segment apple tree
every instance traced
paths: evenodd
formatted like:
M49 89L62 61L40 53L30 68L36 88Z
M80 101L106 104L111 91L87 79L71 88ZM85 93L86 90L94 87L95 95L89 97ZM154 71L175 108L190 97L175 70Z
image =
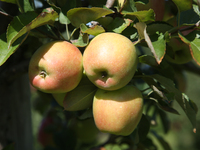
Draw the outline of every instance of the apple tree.
M167 134L171 130L169 114L173 114L178 119L180 115L179 108L184 112L185 120L190 123L189 130L195 134L199 123L196 118L198 110L198 106L186 93L186 85L183 73L187 71L199 75L200 55L200 33L199 28L200 4L200 0L106 0L4 0L0 0L1 27L0 32L0 51L1 91L0 109L3 112L0 121L0 125L3 127L0 133L0 143L4 150L24 150L31 149L58 150L143 150L149 149L154 150L158 149L158 144L165 150L169 150L173 148L160 133ZM101 34L111 32L116 33L124 36L130 40L134 46L137 52L138 61L135 73L128 84L133 85L139 89L142 94L144 104L140 120L135 129L131 134L125 136L101 132L94 123L92 105L93 99L98 88L88 80L86 76L80 82L74 90L67 93L68 99L65 93L59 94L45 93L31 86L27 76L29 63L33 55L38 48L51 41L66 41L77 47L83 53L93 38ZM37 122L33 113L39 114L41 119ZM120 56L124 53L123 48L116 55ZM161 130L154 129L155 126L162 126ZM113 44L126 46L119 42ZM108 74L104 71L102 77L104 77ZM117 116L117 110L113 117ZM36 125L33 132L31 129ZM111 68L115 68L116 63ZM153 139L158 141L156 144ZM33 118L31 119L31 110ZM8 119L11 115L12 119Z

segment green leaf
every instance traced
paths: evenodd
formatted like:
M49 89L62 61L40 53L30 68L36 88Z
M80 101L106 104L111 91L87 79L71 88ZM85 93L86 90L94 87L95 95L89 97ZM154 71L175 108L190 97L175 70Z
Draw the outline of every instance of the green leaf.
M181 33L179 33L179 37L180 37L182 41L189 45L190 50L192 53L193 58L198 65L200 65L200 31L196 30L193 31L184 37Z
M74 45L78 47L84 47L88 44L89 40L88 34L80 34L78 39L77 40L73 40L72 43Z
M25 13L29 11L34 11L34 1L32 0L15 0L19 2L17 3L21 12Z
M149 24L148 23L147 29L146 29L148 34L151 35L155 34L157 32L165 34L165 33L173 28L173 27L165 22L154 22Z
M193 9L189 9L189 10L181 12L180 15L180 25L185 24L197 24L195 23L199 21L199 16Z
M15 52L27 37L27 35L24 35L22 36L14 42L12 46L8 49L8 44L6 40L6 34L2 34L1 36L0 34L0 66L5 63L6 60Z
M155 57L154 57L150 55L143 55L139 57L139 61L140 63L144 63L149 65L152 66L156 66L154 67L158 66L158 63L156 61Z
M141 119L138 125L138 129L139 141L141 141L145 140L146 137L149 132L150 128L150 122L144 114L143 114Z
M165 47L166 43L164 37L165 36L161 33L160 35L155 35L150 37L152 42L152 44L154 48L156 56L157 59L159 64L160 64L165 54L166 46Z
M0 0L0 1L10 3L17 4L17 1L15 0Z
M84 33L85 33L95 36L101 33L105 32L104 28L98 25L92 26L94 27L88 28L85 24L81 24L80 27L81 31Z
M19 16L14 17L13 21L9 24L7 31L7 39L9 48L19 37L20 37L31 30L40 26L47 24L53 25L53 24L55 20L58 16L57 12L51 9L47 9L44 13L43 11L38 17L37 14L33 12L29 12L21 15Z
M93 84L88 84L90 85L79 85L73 90L67 93L67 95L66 95L63 103L64 109L68 111L73 110L73 111L82 110L88 108L93 105L92 104L93 98L97 89Z
M194 5L193 3L193 9L195 13L199 16L200 16L199 6L198 5Z
M63 14L62 10L59 14L59 20L61 24L69 24L70 22L70 21L65 14Z
M162 56L164 52L163 53L163 49L165 50L164 46L163 45L164 41L162 40L164 40L164 36L159 37L159 39L153 43L152 42L148 34L147 33L146 28L147 28L146 24L142 22L139 22L137 23L133 26L137 29L139 36L139 40L145 39L146 42L151 51L156 59L157 63L160 64L162 60L163 56ZM159 48L162 48L160 52Z
M194 129L196 129L196 110L192 107L194 106L190 104L190 100L185 98L183 94L176 88L175 87L174 83L169 79L164 77L157 74L153 75L150 76L155 79L170 93L174 93L174 97L175 99L179 104L186 114L188 118L193 126Z
M152 130L151 132L157 139L163 148L163 150L172 150L170 146L165 140L164 138L159 135L154 131Z
M72 25L76 27L80 27L80 24L86 24L90 22L90 21L94 21L103 16L107 16L106 15L114 13L114 11L102 8L94 7L90 8L86 8L82 7L81 8L77 8L71 9L67 12L67 16L71 22Z
M122 33L122 31L124 31L132 22L132 20L128 19L126 19L117 17L107 26L107 30L110 31L112 31L118 33Z
M119 8L119 10L120 8L122 13L127 12L133 12L137 11L137 7L136 9L134 0L124 0L124 3L118 4L120 5Z
M122 14L126 17L124 18L128 18L133 19L133 17L137 17L137 18L140 22L155 21L155 17L153 9L149 9L149 10L140 11L134 12L122 12Z
M172 0L176 5L180 12L188 10L192 8L192 0Z

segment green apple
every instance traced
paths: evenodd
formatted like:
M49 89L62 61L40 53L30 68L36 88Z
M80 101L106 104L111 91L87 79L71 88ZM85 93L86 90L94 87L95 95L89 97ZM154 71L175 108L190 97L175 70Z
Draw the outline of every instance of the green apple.
M78 140L82 143L88 144L94 142L97 138L97 137L100 132L97 128L94 122L94 119L92 118L86 118L88 119L81 120L77 119L71 124L72 128L75 132Z
M52 94L53 96L60 106L64 107L65 110L70 111L77 111L86 109L93 105L92 104L92 103L94 95L97 89L97 87L93 84L91 82L84 73L81 80L77 87L71 91L64 93L54 93Z
M124 86L129 83L132 78L133 77L137 67L138 59L135 46L134 45L128 38L120 34L110 32L106 32L98 35L92 39L88 46L86 48L83 54L83 66L86 74L91 82L93 83L99 88L107 90L115 90L120 88Z
M32 86L41 91L47 93L62 93L70 91L74 89L79 83L81 79L83 70L82 61L82 54L78 48L72 44L66 41L53 41L48 43L41 46L33 55L30 61L29 66L29 76L30 82Z
M126 86L120 89L113 91L108 91L100 89L98 89L94 97L93 104L93 114L96 126L100 131L110 133L112 134L125 136L129 135L134 131L138 124L142 116L143 106L143 98L141 93L135 86L131 85L126 85Z
M181 39L175 38L171 38L169 42L167 44L166 50L166 54L165 56L166 60L172 63L179 64L183 64L187 63L192 60L192 56L188 45L180 40Z

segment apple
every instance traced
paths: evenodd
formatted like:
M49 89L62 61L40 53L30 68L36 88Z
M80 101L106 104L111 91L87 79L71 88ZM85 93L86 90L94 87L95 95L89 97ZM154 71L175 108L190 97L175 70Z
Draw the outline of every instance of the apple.
M98 89L94 97L93 104L93 114L96 126L102 132L110 133L116 135L120 135L125 136L129 135L134 131L138 124L142 116L143 106L143 98L141 92L135 86L131 85L126 85L126 86L120 89L112 91L105 91L107 90Z
M76 118L72 124L71 123L72 127L72 128L75 132L76 136L79 141L79 142L87 144L95 142L95 140L97 140L98 135L100 131L97 128L94 122L94 119L93 118L89 118L82 120Z
M83 66L86 74L91 82L97 86L99 88L107 90L116 90L128 84L134 75L137 66L138 60L136 49L133 43L126 37L120 34L109 32L104 33L100 34L93 38L86 48L83 54Z
M92 104L92 103L94 95L97 89L97 87L92 83L91 82L85 74L84 72L81 80L77 87L71 91L64 93L54 93L52 94L54 98L58 103L60 106L64 107L65 110L70 111L77 111L86 109L93 105Z
M162 21L164 17L165 11L165 0L149 0L149 2L145 5L141 3L137 2L135 4L138 11L149 10L149 9L153 9L155 14L155 21Z
M48 146L55 147L56 147L56 146L55 142L53 138L53 132L56 132L51 130L51 129L54 124L55 124L53 119L52 116L48 115L50 116L46 116L42 121L39 127L37 138L39 143L44 147Z
M70 91L74 89L79 83L81 79L83 70L82 61L82 54L78 48L72 44L66 41L53 41L43 45L35 52L31 58L29 65L29 76L30 82L32 86L41 91L47 93L62 93Z
M183 42L178 38L171 38L169 42L167 44L166 50L166 54L165 56L166 60L172 63L177 64L183 64L187 63L192 60L192 57L189 46L185 43Z

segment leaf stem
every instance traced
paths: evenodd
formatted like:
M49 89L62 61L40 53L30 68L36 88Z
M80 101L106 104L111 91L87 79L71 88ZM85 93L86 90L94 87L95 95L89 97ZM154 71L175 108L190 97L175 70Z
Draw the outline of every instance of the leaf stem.
M70 36L69 41L70 41L73 35L78 28L75 28L72 32Z

